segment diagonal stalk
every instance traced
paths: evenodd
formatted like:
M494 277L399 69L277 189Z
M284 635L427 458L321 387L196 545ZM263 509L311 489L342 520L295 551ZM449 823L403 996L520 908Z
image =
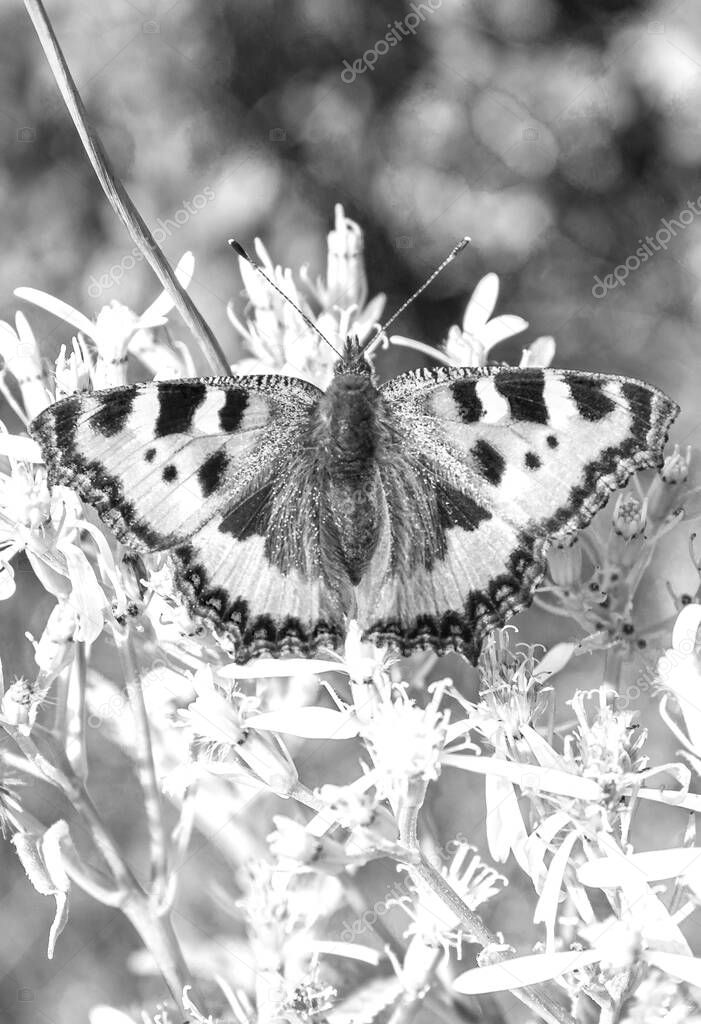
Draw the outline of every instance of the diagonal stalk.
M230 367L211 329L187 292L179 283L172 268L121 182L112 169L98 134L89 122L83 103L41 0L23 0L65 103L98 179L110 203L174 304L185 323L192 333L212 370L218 374L230 375Z

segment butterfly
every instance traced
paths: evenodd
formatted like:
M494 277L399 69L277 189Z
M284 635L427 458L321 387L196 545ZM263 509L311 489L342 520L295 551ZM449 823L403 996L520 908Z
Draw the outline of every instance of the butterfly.
M43 411L30 426L47 462L50 483L69 485L92 504L120 541L136 552L168 552L177 589L189 610L235 642L235 659L242 663L260 654L307 656L342 646L349 619L356 618L366 638L406 655L423 648L460 652L475 662L486 633L526 606L543 575L547 546L570 541L633 471L661 464L664 443L678 407L655 387L623 377L565 370L500 366L426 369L405 373L378 386L359 345L350 340L325 391L301 379L271 375L156 381L69 396Z

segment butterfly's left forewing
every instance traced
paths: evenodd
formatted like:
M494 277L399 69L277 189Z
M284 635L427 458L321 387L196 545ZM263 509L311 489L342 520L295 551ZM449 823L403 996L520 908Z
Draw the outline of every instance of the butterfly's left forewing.
M360 619L370 637L390 642L405 653L427 645L439 650L455 649L475 658L485 633L528 604L544 569L544 555L549 542L565 540L588 523L614 488L622 486L634 470L661 464L663 446L677 407L655 388L624 378L560 370L490 367L423 370L394 379L380 389L396 441L394 457L385 459L380 466L385 500L385 542L360 592ZM421 499L408 505L403 496L413 488Z
M318 508L313 505L304 432L310 411L322 393L312 385L296 379L270 376L153 382L68 397L44 411L31 426L47 460L50 482L68 484L97 509L122 542L139 551L169 550L177 585L192 610L235 638L239 661L261 651L306 653L320 646L337 646L343 620L337 599L325 584Z

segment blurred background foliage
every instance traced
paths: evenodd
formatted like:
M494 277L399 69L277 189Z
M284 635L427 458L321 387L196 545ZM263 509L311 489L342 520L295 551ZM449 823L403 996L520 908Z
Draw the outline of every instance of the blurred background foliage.
M503 281L498 311L523 314L532 324L524 340L552 333L559 344L556 365L638 375L666 389L686 409L674 439L698 441L698 327L701 316L701 217L681 227L667 245L601 298L592 293L595 282L625 263L643 240L701 196L701 5L677 0L433 0L433 4L326 0L103 0L98 4L48 0L47 6L89 112L146 222L167 232L163 247L173 261L190 248L198 260L191 292L232 360L242 351L224 310L231 297L242 312L241 280L225 240L263 238L275 262L321 272L335 201L364 228L370 290L387 292L389 312L398 306L465 232L474 242L403 316L397 331L436 344L461 317L466 298L483 273L496 270ZM147 266L139 262L118 285L100 289L96 283L133 248L104 198L59 97L20 0L0 7L0 217L4 242L0 271L0 314L8 319L17 307L12 290L21 284L42 288L92 315L113 298L143 310L159 289ZM139 989L120 965L136 939L117 914L80 899L52 964L44 960L49 904L30 891L10 849L1 847L0 1013L3 1020L74 1024L96 1000L127 1004ZM51 603L38 601L26 572L25 597L2 605L1 654L7 670L31 672L33 654L22 633L40 633ZM133 780L121 781L119 754L102 747L92 783L127 846L138 840L128 812ZM454 793L443 786L434 807L436 815L480 841L481 795L456 815ZM70 336L70 328L35 309L26 310L49 359ZM377 42L411 11L424 14L415 32L379 56ZM417 364L417 353L395 350L379 358L382 377ZM533 635L549 643L560 634L536 615ZM344 77L341 71L374 50L377 64ZM500 358L519 359L521 336L499 349ZM510 940L519 940L517 916L511 903ZM683 570L690 587L695 576L687 561Z

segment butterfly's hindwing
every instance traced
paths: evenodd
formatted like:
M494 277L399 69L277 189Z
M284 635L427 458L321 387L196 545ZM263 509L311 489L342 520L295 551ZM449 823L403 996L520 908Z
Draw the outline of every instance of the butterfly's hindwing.
M551 541L565 541L586 525L616 487L622 486L634 470L661 464L663 446L677 406L651 386L623 378L568 371L490 367L417 371L389 382L380 389L404 444L400 470L389 460L381 468L384 486L390 555L383 568L379 562L361 590L362 624L377 641L390 642L405 653L427 645L440 650L458 649L474 659L486 632L526 605L543 573L545 551ZM412 515L405 500L407 477L417 482L423 498ZM432 524L430 544L426 542L427 524Z

